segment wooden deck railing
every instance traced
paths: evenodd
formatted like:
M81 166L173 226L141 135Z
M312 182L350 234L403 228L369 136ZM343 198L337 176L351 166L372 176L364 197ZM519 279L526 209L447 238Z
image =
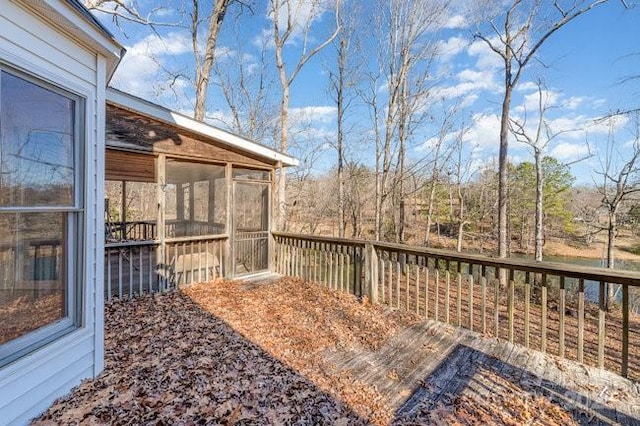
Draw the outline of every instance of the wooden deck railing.
M496 337L534 349L614 371L636 380L640 380L640 317L630 309L630 295L640 295L640 273L518 259L501 259L398 244L280 233L276 233L273 265L277 272L318 283L400 309L414 312L418 315L476 331L488 336ZM613 286L616 300L608 304L609 286Z
M128 221L126 222L105 222L105 238L108 243L113 243L137 241L152 241L158 238L156 221ZM178 238L190 236L207 235L215 235L224 234L226 229L224 224L198 221L178 220L167 220L164 227L166 238Z
M183 284L212 280L225 275L224 267L226 258L225 244L228 239L226 235L174 238L166 240L163 248L159 241L136 241L105 244L105 296L109 301L113 298L131 297L145 293L152 293L174 289Z

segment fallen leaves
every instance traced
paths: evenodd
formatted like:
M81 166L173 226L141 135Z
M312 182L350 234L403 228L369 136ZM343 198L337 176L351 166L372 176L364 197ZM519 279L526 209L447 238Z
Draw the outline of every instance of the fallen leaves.
M106 369L97 379L84 382L69 395L55 403L34 424L335 424L340 425L377 424L448 424L456 425L495 424L572 424L573 420L562 407L549 398L536 394L534 384L528 387L509 377L487 370L481 380L503 390L485 399L462 391L447 395L438 401L428 401L409 415L399 415L375 386L358 381L347 371L338 371L326 362L326 354L334 351L365 350L374 352L403 330L420 320L415 315L360 302L356 298L297 280L287 278L271 283L251 286L241 282L216 282L183 287L180 292L144 297L108 304L105 309ZM410 398L413 389L407 388L403 392Z

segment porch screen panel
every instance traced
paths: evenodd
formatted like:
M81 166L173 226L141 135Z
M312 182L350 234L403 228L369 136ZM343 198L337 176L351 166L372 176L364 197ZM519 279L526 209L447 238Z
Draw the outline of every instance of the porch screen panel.
M168 158L166 166L166 177L167 185L165 189L166 221L166 238L224 234L226 230L226 200L227 196L225 174L225 167L220 165L185 161Z

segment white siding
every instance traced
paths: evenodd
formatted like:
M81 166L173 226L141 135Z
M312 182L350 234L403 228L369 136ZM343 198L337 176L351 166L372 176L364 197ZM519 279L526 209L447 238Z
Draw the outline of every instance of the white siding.
M0 369L0 425L15 424L24 424L47 408L55 399L65 394L82 380L98 374L103 367L102 314L102 253L100 249L102 243L101 230L103 220L101 207L103 168L104 136L105 61L103 57L93 52L10 0L0 0L0 63L22 70L79 95L85 99L85 203L84 269L80 278L83 285L82 327L12 363Z

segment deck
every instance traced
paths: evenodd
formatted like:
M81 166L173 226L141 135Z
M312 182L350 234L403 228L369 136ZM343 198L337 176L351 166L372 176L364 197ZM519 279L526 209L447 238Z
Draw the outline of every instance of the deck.
M182 287L181 291L114 302L106 308L106 371L96 380L85 383L65 399L56 403L40 420L69 424L78 421L112 423L125 419L134 422L194 423L329 424L555 424L640 425L640 385L611 372L583 365L468 331L384 306L360 302L356 297L295 279L261 275L249 280L198 284Z
M433 321L426 321L407 328L377 351L337 351L326 355L336 374L347 372L358 380L377 388L389 405L395 408L397 418L420 421L439 408L448 407L470 401L507 401L513 392L529 400L542 395L558 403L570 417L580 424L640 424L640 399L639 386L613 373L588 367L492 338L482 337L478 334ZM499 424L503 413L487 411L484 421Z

